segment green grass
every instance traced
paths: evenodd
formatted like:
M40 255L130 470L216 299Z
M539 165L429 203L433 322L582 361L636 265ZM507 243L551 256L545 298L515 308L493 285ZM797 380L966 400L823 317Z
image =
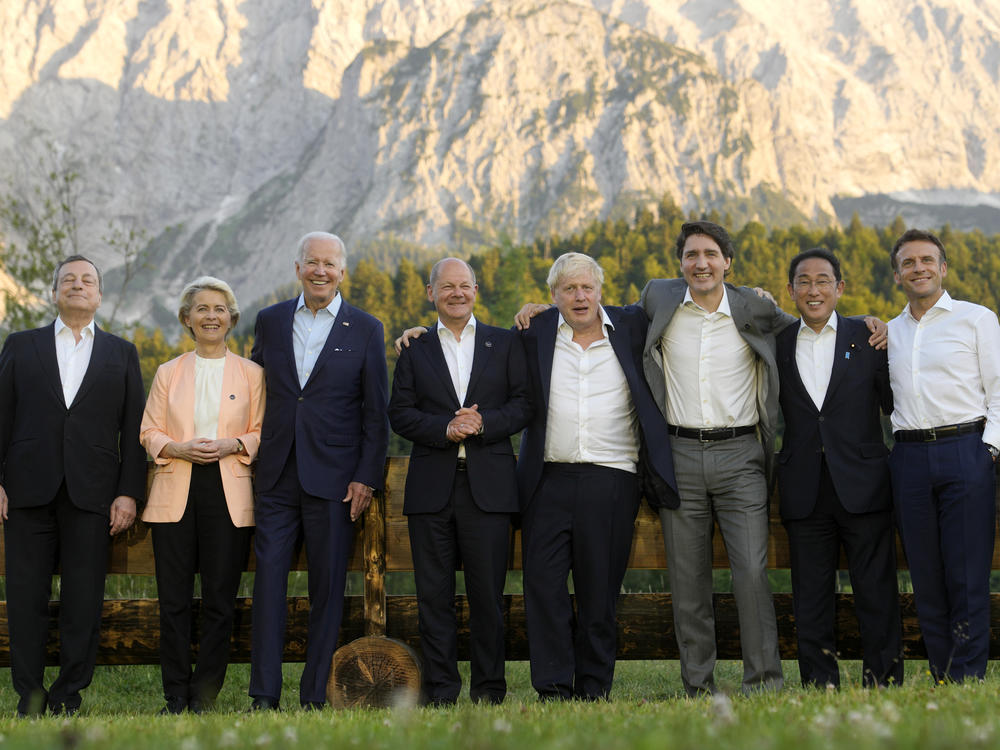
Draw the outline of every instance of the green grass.
M839 692L800 689L795 663L785 662L787 687L782 693L745 698L738 695L741 665L737 662L721 662L716 679L732 698L691 700L681 695L677 663L671 662L619 662L612 702L599 704L540 704L535 701L525 662L508 663L509 697L502 707L475 707L464 697L456 708L303 712L297 709L297 681L302 665L286 665L284 709L280 714L246 715L248 665L232 666L216 712L200 716L157 716L161 703L158 667L99 667L93 685L85 692L83 712L73 719L51 718L21 721L13 716L15 701L8 670L0 670L0 748L180 748L184 750L233 747L274 748L315 747L468 750L490 748L524 750L538 748L637 750L769 748L796 750L845 747L853 750L907 748L996 747L1000 738L1000 713L997 708L1000 665L992 662L985 684L933 687L923 672L924 663L908 662L905 686L888 691L861 690L859 664L847 661L842 668L844 688Z

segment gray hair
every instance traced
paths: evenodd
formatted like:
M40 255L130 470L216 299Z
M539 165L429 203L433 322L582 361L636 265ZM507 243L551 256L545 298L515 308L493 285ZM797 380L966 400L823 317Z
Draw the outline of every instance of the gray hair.
M226 282L212 276L202 276L189 283L184 289L181 294L177 316L182 326L191 338L195 339L194 333L184 320L189 317L195 296L202 291L213 291L221 293L226 300L226 304L231 318L231 327L227 333L227 337L235 327L240 317L240 310L232 288Z
M334 241L339 247L342 260L342 264L346 269L347 259L347 255L346 246L343 240L338 236L331 233L317 231L305 234L299 240L297 246L297 261L304 261L307 248L310 243L315 240Z
M563 277L588 272L593 276L598 286L602 286L604 279L604 271L595 259L582 253L570 252L557 257L548 274L547 281L550 291L554 292Z
M477 284L475 272L469 263L462 259L453 257L449 257L440 260L434 264L431 270L428 282L432 289L440 274L442 265L450 261L456 261L462 263L468 271L474 285Z
M83 255L75 254L68 257L59 262L54 271L52 285L52 292L56 292L59 284L59 275L62 267L69 263L80 261L86 262L93 266L96 272L98 280L99 291L103 296L103 277L100 270L93 261Z

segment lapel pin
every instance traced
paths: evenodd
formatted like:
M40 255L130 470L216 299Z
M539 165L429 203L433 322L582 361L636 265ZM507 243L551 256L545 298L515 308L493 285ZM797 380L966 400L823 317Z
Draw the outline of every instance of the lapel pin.
M851 356L849 351L847 351L846 353L845 351L844 358L846 359L850 359L850 355Z
M346 321L343 321L342 324L343 326L348 327L349 327L350 323Z
M484 342L484 344L487 348L491 348L493 344L491 343L493 342L488 340Z

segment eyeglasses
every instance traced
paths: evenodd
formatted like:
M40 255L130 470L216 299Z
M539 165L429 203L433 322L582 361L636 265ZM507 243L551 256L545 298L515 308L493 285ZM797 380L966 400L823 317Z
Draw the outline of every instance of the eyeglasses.
M820 292L826 292L832 289L837 282L827 279L822 279L814 281L810 280L800 280L798 279L794 281L793 286L796 290L801 290L806 291L814 288Z

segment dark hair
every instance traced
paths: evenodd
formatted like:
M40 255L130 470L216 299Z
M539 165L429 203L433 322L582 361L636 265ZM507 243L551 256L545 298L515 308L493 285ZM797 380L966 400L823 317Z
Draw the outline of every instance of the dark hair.
M52 284L52 291L56 292L58 287L59 275L61 268L65 265L72 262L83 261L88 263L93 266L97 274L98 279L99 293L103 294L103 277L100 270L93 261L83 255L75 254L60 261L54 270Z
M721 226L712 222L702 220L683 223L675 245L676 254L678 259L682 258L684 247L688 238L694 235L705 235L711 238L718 244L724 257L730 259L734 258L734 248L731 238L725 229Z
M801 252L791 259L789 266L788 275L788 280L790 284L794 284L794 279L797 267L800 263L808 259L817 258L828 261L831 265L833 269L836 281L840 282L842 278L840 262L833 252L826 248L820 247L814 247Z
M909 229L902 234L896 241L890 253L890 258L893 270L897 270L897 256L899 251L903 245L910 242L921 241L929 242L935 245L939 250L941 263L945 263L947 259L945 249L942 243L938 237L929 231L917 229Z

